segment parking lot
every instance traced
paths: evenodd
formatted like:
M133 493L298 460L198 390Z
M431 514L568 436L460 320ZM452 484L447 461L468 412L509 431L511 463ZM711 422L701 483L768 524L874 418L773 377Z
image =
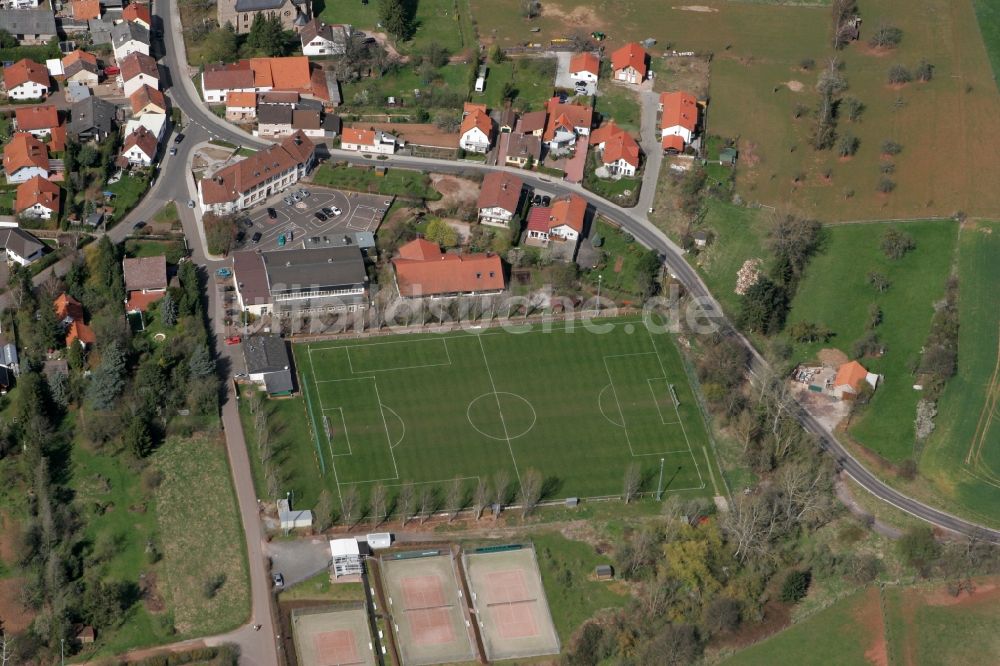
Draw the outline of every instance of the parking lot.
M309 186L295 186L270 201L267 206L260 206L241 215L240 230L243 236L239 249L250 249L273 250L282 248L302 247L308 238L363 231L374 233L392 202L392 197L356 193ZM308 191L310 196L288 203L285 199L302 189ZM339 209L340 214L327 214L320 212L324 209ZM275 219L270 218L267 208L274 208ZM256 244L252 239L257 232L262 235ZM315 216L318 212L328 218L323 220ZM283 235L286 243L281 247L280 239ZM248 220L253 226L248 226L242 220Z

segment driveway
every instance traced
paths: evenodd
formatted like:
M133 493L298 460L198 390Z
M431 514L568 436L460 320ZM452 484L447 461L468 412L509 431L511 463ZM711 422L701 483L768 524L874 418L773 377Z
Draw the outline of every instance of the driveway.
M331 565L330 539L320 536L307 539L273 540L265 546L265 551L271 560L271 571L283 574L286 587L308 579Z
M663 153L659 136L658 116L659 94L647 88L639 92L641 108L640 145L645 157L645 162L641 189L639 198L636 208L638 215L644 218L648 211L652 208L658 182L659 174L663 160Z
M287 240L283 248L316 246L325 237L356 232L375 232L392 202L392 196L364 194L298 184L274 197L264 205L243 213L240 219L249 219L253 226L240 226L246 237L242 246L265 250L280 249L278 241L283 234ZM284 200L301 189L308 191L309 196L290 204ZM340 215L321 213L323 208L340 210ZM253 245L250 240L255 233L261 233L261 240ZM267 208L274 208L276 219L270 218ZM329 219L323 220L315 216L318 211Z
M569 72L570 62L575 53L563 52L556 52L554 55L557 61L557 66L555 82L555 87L572 90L576 90L576 80L571 77ZM578 90L583 94L591 96L596 95L597 86L597 82L588 82L586 88Z

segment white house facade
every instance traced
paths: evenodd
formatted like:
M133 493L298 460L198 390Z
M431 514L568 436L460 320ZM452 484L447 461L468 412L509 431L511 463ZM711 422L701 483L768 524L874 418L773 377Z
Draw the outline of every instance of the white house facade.
M459 143L460 147L467 152L484 153L488 152L490 148L490 138L478 127L472 127L463 134Z
M8 96L13 99L20 100L27 100L42 99L46 97L48 93L48 87L37 82L33 81L28 81L8 90Z

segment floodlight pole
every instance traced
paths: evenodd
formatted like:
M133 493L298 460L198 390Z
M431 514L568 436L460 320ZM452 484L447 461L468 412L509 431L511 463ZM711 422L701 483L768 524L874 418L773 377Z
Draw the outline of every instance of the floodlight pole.
M599 312L600 308L601 288L603 276L602 274L599 274L598 279L598 288L597 295L596 310Z
M661 457L660 462L660 466L659 479L658 483L656 500L661 502L662 492L662 488L664 465L665 459Z

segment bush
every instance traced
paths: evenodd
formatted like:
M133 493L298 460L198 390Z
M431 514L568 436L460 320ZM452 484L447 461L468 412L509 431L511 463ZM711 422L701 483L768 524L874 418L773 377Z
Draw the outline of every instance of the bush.
M783 582L780 594L780 599L785 602L795 603L804 598L808 591L811 580L811 573L808 569L804 571L796 570L787 574Z
M883 176L879 181L876 187L877 191L883 194L888 194L892 192L896 187L896 183L889 178Z
M912 74L908 68L900 64L895 64L890 67L887 74L888 81L890 84L897 85L905 84L911 82L913 78Z
M714 599L705 607L703 624L709 633L715 635L729 633L736 630L740 626L742 606L740 602L734 599L722 596Z
M873 331L868 331L853 343L852 348L852 357L856 359L871 355L877 355L883 347L878 335Z
M853 135L849 133L845 133L839 138L837 151L841 157L849 157L855 154L859 145L859 140Z
M887 24L882 24L873 34L869 41L869 45L874 48L894 48L900 44L902 36L902 30L894 26Z
M213 599L225 582L226 576L221 573L216 573L207 578L203 583L203 593L206 599Z
M917 79L922 82L927 82L932 79L934 66L924 59L921 59L915 69L915 75Z
M894 156L899 154L903 147L898 143L890 139L885 139L881 145L881 152L886 155Z
M897 550L899 554L908 565L921 569L925 568L935 560L940 554L940 546L935 539L931 527L922 525L909 528L897 542Z
M909 234L902 232L897 229L889 229L883 234L880 245L881 249L887 258L896 260L900 259L916 247L914 238Z

